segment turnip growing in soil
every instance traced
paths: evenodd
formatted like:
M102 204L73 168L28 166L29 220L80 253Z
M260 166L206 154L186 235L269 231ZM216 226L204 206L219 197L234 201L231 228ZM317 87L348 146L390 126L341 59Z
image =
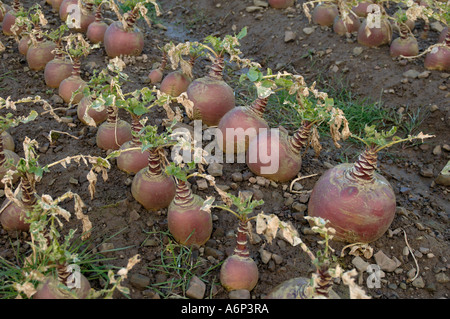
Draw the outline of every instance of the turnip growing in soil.
M9 5L5 4L4 3L0 1L0 22L2 22L6 13L12 9Z
M41 29L41 25L43 26L47 24L47 21L39 7L40 6L36 6L36 12L33 14L31 14L31 22L33 23L34 27L29 35L30 37L31 43L28 48L26 55L26 58L29 68L36 71L44 70L47 63L54 59L55 54L53 52L56 48L56 43L51 40L45 40L46 35Z
M107 29L104 34L104 45L107 55L112 58L122 55L125 56L137 56L142 53L144 46L144 37L142 31L135 25L138 18L142 16L149 26L151 25L150 21L147 16L147 9L144 4L150 3L154 5L157 15L160 14L158 5L157 5L155 0L147 0L135 1L129 0L123 2L123 6L129 7L130 11L122 15L115 2L111 0L107 2L116 14L119 21L112 23Z
M103 20L102 11L102 3L100 3L97 7L95 14L95 20L91 23L89 25L86 32L86 36L92 44L103 42L104 38L104 35L109 25Z
M270 96L276 91L285 89L293 84L293 81L289 79L292 75L288 73L280 74L273 74L269 68L265 76L258 68L254 67L240 77L240 81L249 80L256 86L257 97L251 105L235 107L225 114L221 119L217 127L220 132L217 137L218 146L227 154L243 154L248 148L249 142L255 138L259 133L263 133L270 129L269 125L263 117L264 112Z
M360 26L360 20L357 14L353 12L346 1L338 1L337 5L339 14L335 18L333 22L333 31L337 34L342 36L350 33L357 32Z
M160 83L162 80L164 75L164 71L167 65L168 59L167 53L163 47L162 52L162 56L161 61L158 67L150 72L148 76L150 80L150 83L153 84Z
M187 164L181 163L172 163L166 167L166 172L169 176L173 176L176 180L176 191L175 196L169 206L167 214L168 229L176 241L183 245L189 246L193 245L202 246L210 239L213 227L212 222L212 217L210 211L202 209L204 201L201 197L192 192L188 179L192 176L199 176L195 174L188 175L188 170L193 170L196 164L192 163Z
M317 153L320 152L320 144L318 140L318 134L316 126L327 120L331 128L335 128L335 122L339 122L339 126L344 123L344 130L348 123L340 110L333 107L333 100L329 98L326 93L320 92L314 89L315 84L308 88L302 76L297 76L292 82L289 93L291 95L295 94L295 103L286 99L285 103L291 104L299 113L302 119L302 125L291 135L283 129L272 129L269 131L261 132L257 137L250 141L246 156L246 163L248 167L254 174L265 177L276 182L285 182L290 180L296 176L301 169L302 157L301 150L308 145L311 144ZM314 103L308 96L311 92L318 101Z
M21 34L22 30L19 28L15 30L12 29L15 23L16 17L19 16L26 16L26 13L24 13L22 3L18 0L14 0L12 6L9 11L5 11L5 13L3 17L2 26L2 30L3 34L9 36L14 35L18 36Z
M93 10L94 4L92 0L64 0L61 4L59 10L59 15L62 21L66 23L71 31L76 32L86 33L88 27L95 19L94 11ZM73 9L69 13L69 8ZM74 9L75 7L78 9Z
M182 43L176 46L171 43L165 46L164 51L168 53L170 60L173 61L172 68L176 69L178 64L181 64L181 69L170 72L162 79L160 86L161 91L173 97L178 97L180 94L185 92L191 83L193 78L192 71L196 60L201 54L202 49L191 45L188 43ZM189 61L183 60L182 55L189 55Z
M311 21L315 24L322 26L332 26L335 19L339 14L338 6L336 5L336 1L310 1L303 3L303 10L309 21ZM309 6L314 7L313 11L311 14ZM316 5L314 4L319 3Z
M375 4L373 12L369 12L367 16L362 23L358 31L357 39L358 43L368 47L378 47L391 42L392 36L392 26L386 13L384 7L380 4Z
M71 61L67 59L64 50L63 52L62 38L64 34L69 28L64 24L59 27L59 28L52 31L48 36L51 39L56 43L55 54L54 59L48 62L45 67L44 72L44 78L46 85L52 88L59 88L60 83L65 79L71 76L73 69L73 65Z
M204 209L208 209L212 207L220 208L229 212L236 216L239 222L237 230L236 246L233 254L226 258L220 269L220 281L223 287L228 291L244 289L250 291L255 287L258 282L259 277L259 273L257 265L254 260L250 257L250 253L248 245L248 222L254 218L249 216L257 206L263 205L264 201L260 200L254 200L250 197L244 198L241 194L237 197L231 194L227 194L228 200L228 206L214 206L211 202L211 198L205 201ZM236 212L229 207L236 206Z
M424 64L425 68L429 70L450 71L450 32L447 32L444 45L441 43L436 45L427 53L425 57Z
M380 151L395 144L416 139L422 139L432 137L422 133L402 139L393 136L396 132L395 126L388 132L377 132L373 126L365 126L365 138L361 138L351 135L366 144L366 149L360 155L355 163L344 163L326 171L316 183L310 197L308 207L308 215L312 217L320 217L329 221L329 225L337 231L334 239L351 243L367 243L375 241L385 233L393 221L396 208L396 200L393 188L383 176L376 172L377 164L377 156ZM391 141L386 140L392 137Z
M163 169L165 155L163 154L165 146L171 145L171 141L168 135L171 129L169 126L163 133L159 134L157 126L145 126L141 132L142 151L148 150L149 154L148 159L148 165L142 169L134 176L131 187L131 192L136 201L140 203L144 208L150 211L155 211L169 206L175 196L176 190L176 184L173 178L165 173Z
M81 58L88 55L91 49L90 45L86 41L80 33L79 33L74 35L72 34L64 38L63 40L67 41L66 47L66 51L69 57L73 60L72 73L69 77L61 81L58 89L58 93L61 98L67 103L78 104L83 96L82 92L84 88L88 84L80 77L81 62Z
M206 44L198 44L210 52L209 57L212 63L210 70L207 76L195 79L188 87L186 92L188 97L193 103L194 119L202 120L203 124L210 126L216 126L222 117L235 106L235 99L233 90L223 79L223 70L225 66L224 58L227 52L233 59L239 59L240 52L236 47L241 39L246 35L246 27L234 37L228 35L222 40L211 35L206 38L205 42L211 44L211 48Z

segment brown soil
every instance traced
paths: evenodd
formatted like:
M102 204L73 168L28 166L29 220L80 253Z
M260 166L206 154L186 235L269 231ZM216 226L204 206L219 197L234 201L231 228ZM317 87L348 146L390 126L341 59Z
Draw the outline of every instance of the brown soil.
M361 286L374 298L430 299L435 298L448 298L450 283L441 278L449 275L449 242L448 219L450 210L448 188L434 184L434 179L450 158L449 152L444 150L438 155L432 153L435 146L449 144L449 124L450 114L448 74L432 70L428 77L404 80L403 73L411 69L424 72L423 58L406 62L391 59L387 46L376 49L364 48L362 54L354 55L353 50L359 44L338 36L328 29L317 27L310 36L301 31L306 27L311 27L301 9L300 0L295 8L280 10L268 8L249 13L245 8L252 5L254 1L184 0L166 0L161 4L164 13L158 22L165 27L145 28L145 59L139 58L124 71L132 78L126 89L134 89L148 85L145 79L153 64L160 61L160 52L157 48L170 41L202 40L207 34L221 36L235 33L247 25L249 34L241 41L241 50L245 56L275 70L285 70L302 74L310 84L317 79L319 84L333 86L348 83L354 96L382 102L383 107L396 110L402 107L411 114L419 109L429 114L417 130L436 135L421 145L407 145L395 147L380 155L379 170L391 183L396 193L399 210L407 213L397 213L388 233L371 245L375 253L381 250L389 257L395 257L402 263L395 272L386 272L380 288L370 289L366 287L367 272L360 275ZM171 239L165 235L160 235L160 231L167 232L166 211L148 212L133 199L130 190L131 177L116 168L114 161L106 182L99 178L95 199L91 200L88 192L87 167L72 164L66 169L58 167L45 174L38 186L38 193L51 194L54 198L69 190L79 193L88 207L87 213L94 226L93 244L111 243L116 250L105 254L113 260L106 262L116 267L124 267L129 258L138 253L143 260L133 268L132 273L145 276L151 283L142 289L125 282L131 290L130 297L134 299L152 298L157 282L170 281L170 277L148 267L160 263L161 252ZM36 139L40 146L40 163L44 165L67 156L79 154L106 156L95 144L96 128L85 127L77 118L74 108L57 113L73 118L74 127L58 122L48 114L44 114L37 120L10 131L15 140L17 153L23 157L21 144L25 136ZM298 247L292 247L279 238L269 245L263 237L261 242L250 245L251 256L258 264L260 280L251 294L253 299L263 298L270 290L283 281L295 277L310 277L314 269L307 255ZM68 107L57 100L57 90L51 90L44 84L43 73L28 70L25 58L18 53L16 43L2 34L0 39L7 47L0 61L0 74L9 73L0 79L1 96L16 99L31 95L39 95L50 101L54 107ZM320 238L305 231L309 225L285 201L291 195L295 202L307 202L308 198L285 190L289 183L259 187L258 195L266 202L257 212L273 213L295 225L307 245L314 251L321 247L316 243ZM221 263L234 247L237 219L228 213L216 210L212 238L205 246L214 248L217 256L206 256L204 246L194 253L204 264L195 271L199 277L211 265ZM317 159L311 149L304 154L301 175L318 174L301 182L304 190L310 190L329 164L339 164L342 158L354 159L358 152L350 141L337 150L327 138L323 138L323 151ZM219 284L219 267L202 278L208 287L205 296L220 299L228 298L228 294ZM82 76L87 79L94 69L101 69L106 63L104 49L97 49L83 61ZM404 257L405 237L401 230L405 230L409 245L415 251L423 286L409 282L407 273L417 265L411 255ZM14 261L14 241L6 231L0 229L0 256ZM217 184L232 185L232 172L249 172L244 164L224 164L223 176L217 178ZM264 265L258 251L262 248L282 257L279 265L272 260ZM235 195L240 190L258 190L247 178L229 191ZM45 4L45 12L52 27L59 24L60 19ZM340 265L347 270L353 269L352 256L339 257ZM151 124L161 124L162 110L153 110L149 118ZM70 133L50 143L47 137L51 130ZM348 298L348 288L338 281L333 288L344 298ZM437 32L430 31L429 38L420 42L421 50L437 39ZM204 198L212 193L212 188L205 191L198 190L193 179L193 191ZM420 174L421 168L432 166L433 177L424 177ZM288 43L283 40L287 30L295 32L296 38ZM81 225L74 218L64 229L77 228L81 231ZM197 77L205 73L203 61L195 70ZM332 242L338 257L344 244ZM429 249L430 256L419 254L420 247ZM181 289L173 289L173 295L185 296ZM19 106L19 112L27 113L30 106ZM97 288L101 283L93 279L92 285ZM32 107L43 113L40 104ZM27 241L26 236L20 236L18 240ZM79 183L68 183L72 177ZM310 59L303 56L313 51ZM374 257L366 261L375 264ZM27 252L27 246L22 246L23 253ZM26 7L31 1L23 1ZM124 298L118 293L115 298ZM125 113L123 119L130 120Z

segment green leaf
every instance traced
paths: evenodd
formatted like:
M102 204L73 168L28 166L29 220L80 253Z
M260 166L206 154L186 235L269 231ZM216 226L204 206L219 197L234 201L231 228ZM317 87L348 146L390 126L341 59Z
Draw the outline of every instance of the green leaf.
M238 33L239 34L235 37L239 40L243 38L247 35L247 27L245 27Z

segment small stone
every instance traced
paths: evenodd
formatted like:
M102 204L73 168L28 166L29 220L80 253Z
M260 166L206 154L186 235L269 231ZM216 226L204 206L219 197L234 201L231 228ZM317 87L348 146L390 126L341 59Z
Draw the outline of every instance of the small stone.
M417 269L413 268L407 272L407 276L409 280L410 279L414 278L414 277L416 274L416 270Z
M434 170L430 167L424 167L420 170L420 174L421 176L429 178L434 176L433 171Z
M232 174L231 177L234 182L241 182L243 181L243 177L242 173L238 172L236 172Z
M421 72L418 76L418 78L425 79L423 78L428 78L431 73L431 71L423 71L425 72Z
M255 177L251 177L247 180L252 184L256 184L256 180L257 181Z
M267 1L257 0L253 0L253 2L254 6L258 6L261 7L266 8L270 5L269 4Z
M69 183L74 185L78 185L79 183L79 182L76 178L72 177L69 179Z
M127 178L124 183L126 186L130 186L131 185L133 180L131 178Z
M223 175L223 165L219 163L214 163L216 162L212 163L208 166L208 173L213 176L215 177L219 177Z
M442 154L442 150L440 145L438 145L434 147L433 152L434 155L439 156Z
M303 189L303 185L297 182L295 182L293 186L293 190L298 191L302 190Z
M140 217L139 213L135 210L133 210L130 212L129 221L132 222L133 222L139 219Z
M412 69L410 70L409 70L403 73L403 77L415 79L416 78L419 76L420 72L413 69Z
M221 251L217 249L210 247L205 247L204 253L206 256L210 256L214 257L214 258L219 260L223 259L224 255L225 254Z
M250 13L256 12L262 10L263 8L259 6L247 6L245 10Z
M148 286L150 285L150 278L146 276L139 274L131 274L131 276L129 278L130 282L135 288L143 290Z
M250 291L249 291L245 289L239 289L237 290L233 290L229 292L229 298L232 299L250 299Z
M423 231L427 229L420 223L418 222L416 223L415 224L415 225L418 230Z
M262 249L261 248L260 253L261 261L265 264L266 264L271 260L272 254L272 253L266 250Z
M419 277L415 279L412 283L413 286L417 288L423 288L425 287L425 283L422 277L420 275Z
M292 208L296 211L298 212L302 212L306 211L307 207L305 204L302 204L298 202L296 202L292 204Z
M434 104L430 106L430 112L434 112L438 110L439 110L439 106L435 104Z
M359 272L363 272L366 271L369 265L369 263L363 260L361 257L357 256L354 259L353 257L352 263L357 269Z
M447 152L450 152L450 145L448 144L444 144L442 147L443 150Z
M442 32L442 31L444 28L440 22L436 21L431 23L430 24L430 28L435 31L439 33Z
M253 198L256 200L263 200L264 198L264 193L259 189L255 189L253 192Z
M50 99L50 102L53 104L63 104L64 102L64 100L58 95L54 94Z
M362 55L363 49L362 47L355 47L353 50L353 55L355 56L359 56L361 53Z
M206 289L206 285L201 279L196 276L192 277L189 283L188 289L186 291L186 296L193 299L203 299Z
M199 190L206 190L208 188L208 184L206 180L204 179L200 179L196 181L198 189Z
M289 31L289 30L285 32L284 41L286 43L290 42L295 40L296 36L296 33L292 31Z
M276 263L274 264L280 265L283 261L283 257L277 254L272 254L272 260Z
M403 249L403 252L402 252L404 256L408 256L410 252L408 247L406 245Z
M422 254L426 254L430 252L430 248L424 247L419 247L419 250Z
M256 184L260 185L261 186L265 186L267 181L267 179L261 176L257 176L256 179Z
M294 199L293 197L289 197L285 200L284 204L285 206L289 206L293 204L294 203Z
M435 277L437 282L440 283L448 283L450 281L448 276L444 273L442 272L435 275Z
M378 266L380 266L381 269L385 271L390 272L394 271L398 266L397 262L394 260L386 256L382 250L379 250L374 256L376 262Z
M315 28L311 27L306 27L302 30L305 34L309 35L312 34L315 30Z

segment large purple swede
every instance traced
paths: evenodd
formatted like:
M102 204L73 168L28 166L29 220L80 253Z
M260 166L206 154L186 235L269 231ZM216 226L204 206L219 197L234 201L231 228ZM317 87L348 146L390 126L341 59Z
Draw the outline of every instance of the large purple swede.
M329 221L328 225L337 231L333 239L351 243L369 243L378 239L387 231L393 220L396 209L396 199L394 191L390 184L383 176L376 172L377 153L370 149L366 149L354 164L348 163L340 164L326 171L316 183L310 197L308 207L308 215L312 217L320 217Z
M167 217L168 225L168 229L178 243L189 246L194 245L202 246L210 239L213 226L211 213L201 209L203 204L203 200L200 196L193 194L189 186L184 181L180 181L177 183L176 194L168 209Z
M300 170L302 162L301 153L301 149L305 146L309 136L312 125L310 122L305 122L292 136L288 135L286 131L272 129L261 133L249 143L249 145L246 156L246 163L250 170L256 175L265 177L276 182L285 182L290 180L296 176Z
M247 245L247 236L248 228L245 222L240 221L238 230L236 247L233 254L226 258L220 269L220 281L223 287L228 291L244 289L250 291L255 287L259 279L259 273L258 268L254 260L250 256Z
M221 133L218 137L218 146L226 153L240 154L248 149L249 142L255 138L262 130L269 130L270 128L268 124L263 118L263 114L268 101L268 97L263 98L258 98L249 106L235 107L225 114L221 119L218 125L218 129Z
M158 150L150 149L149 152L148 165L142 169L134 176L131 187L131 192L134 199L142 205L146 209L150 211L155 211L169 206L175 196L176 191L176 187L174 179L163 172L161 166L161 159Z
M211 71L207 76L195 79L188 87L186 92L188 97L193 103L194 118L197 119L202 120L203 124L210 126L217 126L219 123L221 118L229 111L235 107L235 98L233 90L222 78L222 74L224 66L223 58L218 57L211 67Z

